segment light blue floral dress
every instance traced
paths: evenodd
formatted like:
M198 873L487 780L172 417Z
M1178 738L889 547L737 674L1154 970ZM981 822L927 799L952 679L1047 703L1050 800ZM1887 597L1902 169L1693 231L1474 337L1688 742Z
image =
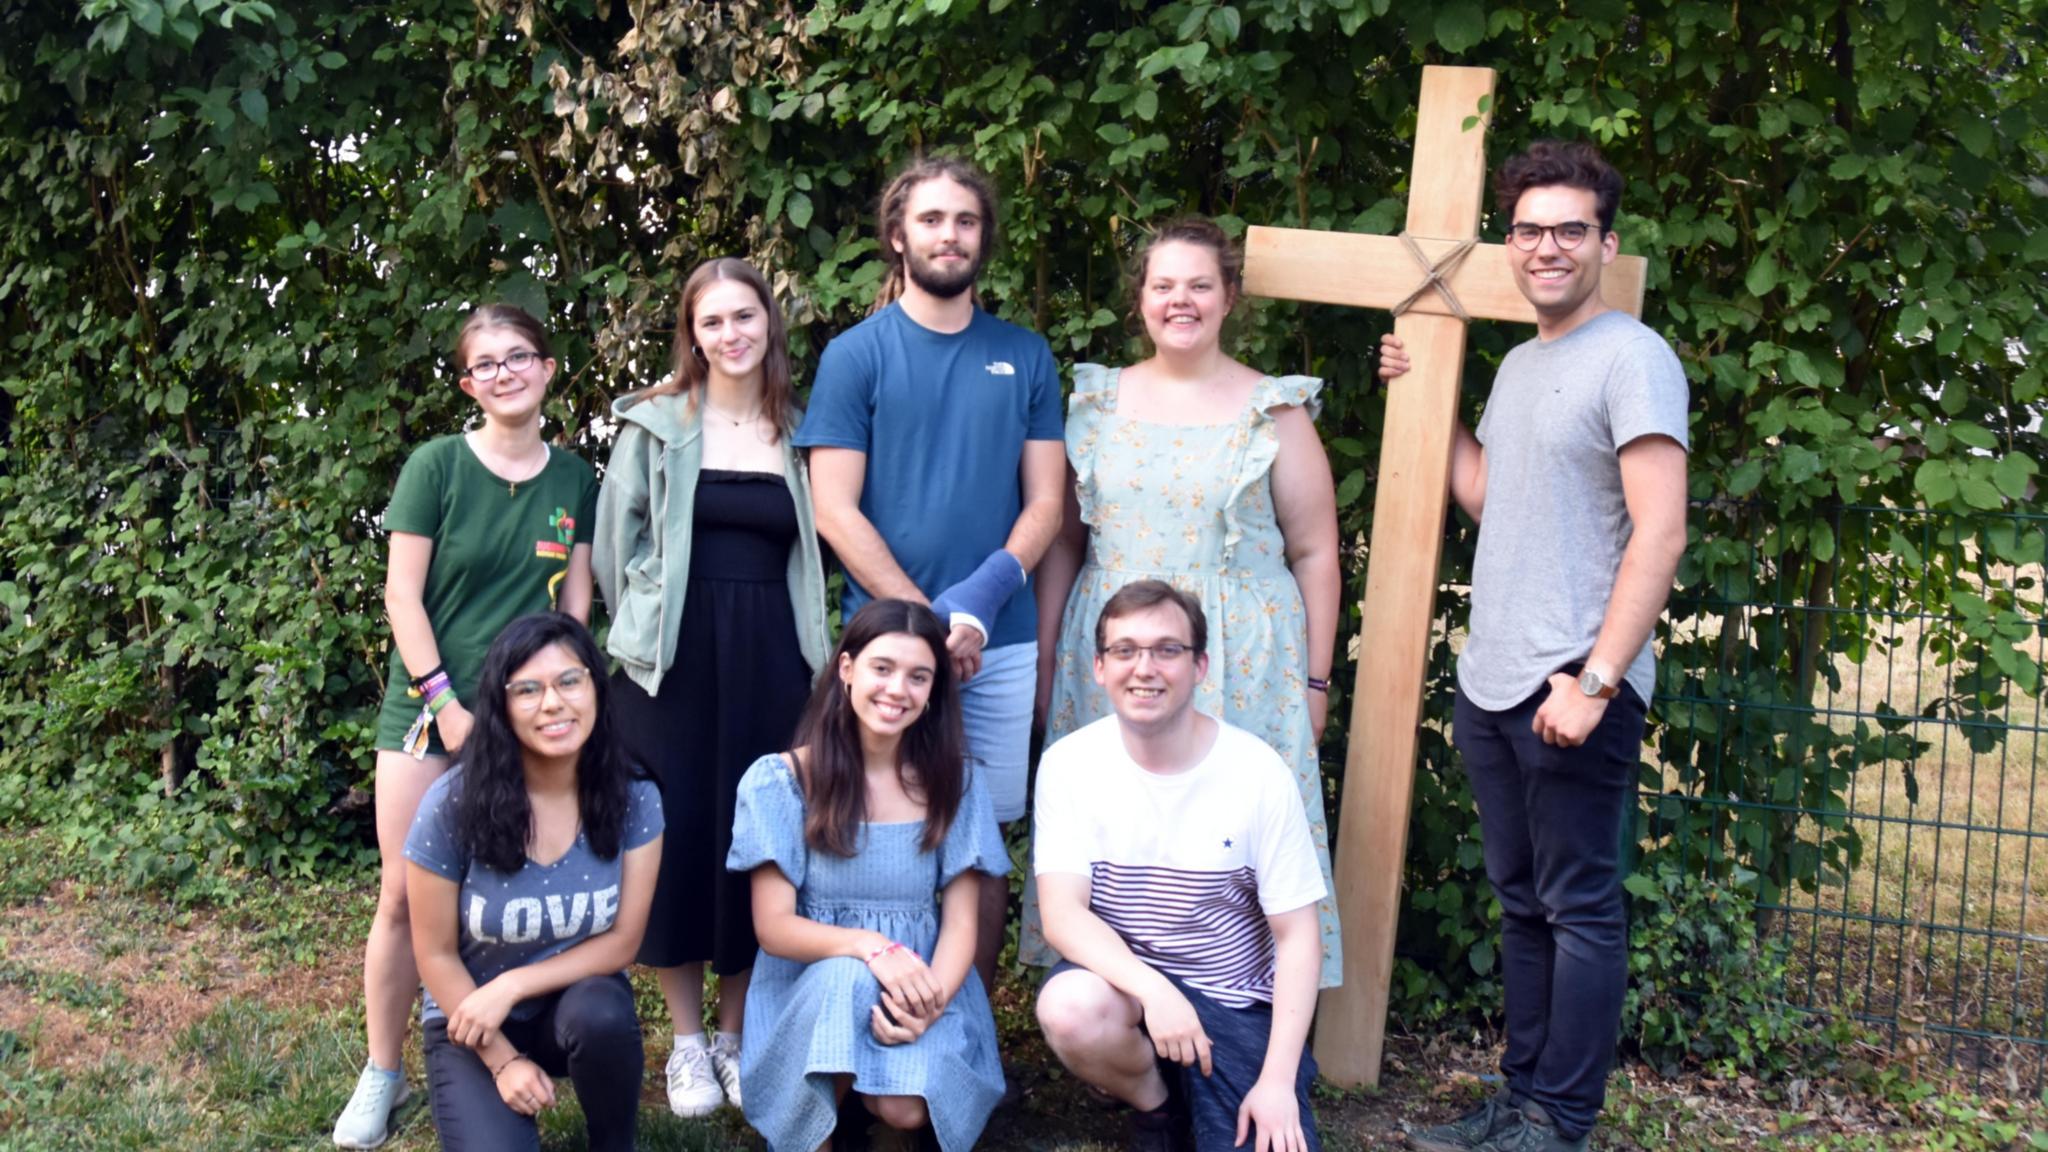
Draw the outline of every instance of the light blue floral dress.
M1196 694L1195 707L1253 733L1273 747L1294 770L1329 895L1319 905L1322 958L1319 986L1336 987L1342 979L1341 940L1334 900L1321 776L1306 699L1307 654L1306 617L1300 590L1289 567L1272 497L1269 472L1280 448L1272 409L1304 405L1313 416L1323 381L1306 376L1266 377L1257 384L1244 410L1229 424L1167 425L1130 419L1116 411L1120 369L1076 364L1066 430L1067 456L1076 476L1080 513L1090 530L1088 553L1062 613L1046 736L1048 744L1111 712L1106 695L1093 679L1094 627L1103 605L1126 583L1145 578L1161 579L1199 597L1208 622L1209 672ZM1045 966L1058 958L1044 940L1033 884L1027 894L1020 952L1024 962Z
M908 1045L886 1046L873 1039L869 1009L879 1002L880 987L860 958L834 958L806 965L762 952L757 956L746 998L740 1067L745 1117L775 1152L813 1152L835 1128L834 1075L852 1073L854 1091L872 1095L922 1096L944 1152L964 1152L973 1146L1004 1091L994 1020L986 993L973 969L942 1015L923 1036ZM753 763L741 781L727 869L746 872L765 864L776 866L797 889L797 914L824 924L876 931L931 960L940 929L936 895L967 868L1000 877L1010 869L1007 855L986 794L970 771L959 812L936 851L921 851L922 822L865 824L856 856L845 858L810 850L803 837L803 801L795 773L786 757L771 754Z

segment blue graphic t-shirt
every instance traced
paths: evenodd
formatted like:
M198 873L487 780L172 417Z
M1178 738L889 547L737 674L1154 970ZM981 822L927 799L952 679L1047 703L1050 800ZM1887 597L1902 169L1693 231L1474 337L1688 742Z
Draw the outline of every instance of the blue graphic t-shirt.
M1049 346L1042 336L977 309L967 329L951 334L926 330L893 304L837 337L824 349L804 422L793 441L800 447L835 447L864 452L867 459L860 509L882 537L896 561L929 598L972 573L989 554L1003 547L1022 507L1020 464L1026 440L1063 440L1060 386ZM1028 580L990 624L990 648L1036 639L1036 605ZM849 577L844 610L848 616L873 597Z
M459 956L479 987L513 968L539 962L610 929L617 917L624 852L645 845L663 832L664 820L660 794L651 780L632 781L620 856L605 861L593 852L580 827L573 845L559 861L543 866L530 860L518 872L506 874L472 861L462 853L454 834L456 789L463 773L459 767L438 778L425 795L406 840L404 857L441 877L459 882ZM537 999L521 1002L510 1011L511 1019L529 1019L542 1003ZM430 994L424 994L422 1021L445 1016Z

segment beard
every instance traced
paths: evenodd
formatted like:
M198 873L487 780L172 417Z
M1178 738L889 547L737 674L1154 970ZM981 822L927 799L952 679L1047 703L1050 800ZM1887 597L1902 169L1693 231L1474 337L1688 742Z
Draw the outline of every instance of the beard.
M972 288L981 269L982 261L979 253L964 266L954 271L944 271L912 251L905 251L905 267L907 278L925 292L940 299L952 299Z

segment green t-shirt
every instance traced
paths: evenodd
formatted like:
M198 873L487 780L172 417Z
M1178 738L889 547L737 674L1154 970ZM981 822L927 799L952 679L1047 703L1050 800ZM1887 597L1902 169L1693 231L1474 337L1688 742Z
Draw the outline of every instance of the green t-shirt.
M473 708L481 666L489 646L506 624L522 615L555 609L575 544L591 540L598 486L592 467L572 453L554 449L538 477L513 485L489 471L460 434L433 440L415 451L404 465L383 519L386 531L430 537L434 549L424 588L424 604L439 652L460 701ZM423 703L407 693L409 677L394 643L376 747L396 750Z

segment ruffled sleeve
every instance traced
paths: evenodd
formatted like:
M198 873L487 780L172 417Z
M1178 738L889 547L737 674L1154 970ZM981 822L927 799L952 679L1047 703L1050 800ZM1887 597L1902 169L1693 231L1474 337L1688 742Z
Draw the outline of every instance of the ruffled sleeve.
M1089 362L1073 366L1071 393L1065 432L1068 459L1075 473L1077 501L1083 523L1096 524L1093 472L1103 420L1115 407L1116 387L1120 370Z
M987 794L980 784L979 773L969 764L966 788L958 811L940 847L940 885L942 889L963 871L974 869L991 876L1004 876L1011 870L1009 855Z
M1325 383L1320 378L1293 375L1280 377L1266 376L1255 387L1248 409L1247 446L1224 509L1225 532L1223 548L1226 559L1235 545L1243 538L1245 517L1255 514L1261 504L1265 481L1280 448L1272 409L1291 406L1302 406L1313 420L1320 412L1319 394Z
M784 756L771 754L758 759L745 773L739 785L731 844L725 865L729 872L749 872L766 863L775 865L795 888L803 887L809 851L803 837L804 818L802 797L792 767Z

